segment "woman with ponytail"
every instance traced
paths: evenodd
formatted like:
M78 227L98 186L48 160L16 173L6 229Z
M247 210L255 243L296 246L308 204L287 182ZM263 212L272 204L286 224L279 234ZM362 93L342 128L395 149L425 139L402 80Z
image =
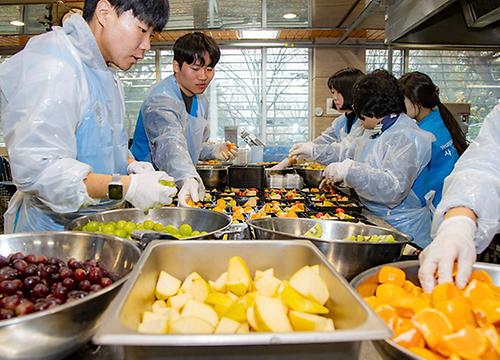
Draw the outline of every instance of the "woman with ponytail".
M415 181L414 190L422 201L429 200L430 191L435 192L432 202L435 208L441 199L444 180L451 172L457 160L467 147L467 142L461 128L449 110L441 102L439 98L439 88L434 84L429 76L420 72L411 72L402 76L398 81L405 98L406 114L417 121L419 127L433 134L436 138L432 145L432 157L427 167Z

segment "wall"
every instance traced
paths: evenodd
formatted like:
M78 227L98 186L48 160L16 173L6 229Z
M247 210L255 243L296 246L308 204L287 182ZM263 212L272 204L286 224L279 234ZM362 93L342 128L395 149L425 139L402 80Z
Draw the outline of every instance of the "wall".
M333 120L337 115L326 115L326 99L332 96L327 85L328 78L337 71L346 67L354 67L365 71L365 49L313 48L313 54L312 76L311 80L312 88L311 124L311 129L310 136L312 140L319 135L324 129L330 125ZM323 116L315 116L315 110L319 106L323 111Z

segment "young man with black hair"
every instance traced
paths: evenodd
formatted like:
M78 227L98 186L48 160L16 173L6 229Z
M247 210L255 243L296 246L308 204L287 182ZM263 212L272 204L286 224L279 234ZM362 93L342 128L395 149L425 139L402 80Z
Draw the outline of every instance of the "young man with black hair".
M325 178L332 182L342 182L347 186L355 190L363 204L374 214L384 219L398 230L411 236L417 245L424 247L430 243L431 212L428 204L420 199L413 189L415 181L430 161L432 142L435 138L432 134L419 128L415 121L404 113L404 98L395 78L382 76L378 73L372 73L358 81L353 87L353 107L364 128L364 134L352 142L342 142L329 145L329 164L325 170Z
M153 32L162 30L168 20L169 0L86 0L82 16L75 14L66 19L62 27L54 27L52 31L32 38L23 50L0 65L0 82L4 136L8 151L14 182L18 188L5 215L5 232L60 230L83 208L88 208L97 203L97 199L108 197L117 199L123 197L137 207L144 209L171 202L176 190L158 183L162 179L172 179L164 172L155 172L152 166L135 161L128 151L128 138L123 125L124 115L124 101L121 85L111 65L126 71L139 60L150 47L150 37Z
M157 169L166 171L174 177L177 184L181 187L178 198L180 206L188 206L189 199L195 202L203 199L204 187L195 167L197 161L211 159L228 160L234 157L236 152L229 143L208 144L209 135L208 116L208 101L204 93L214 76L215 67L220 58L220 50L213 38L200 32L194 32L185 35L176 40L173 47L174 55L173 64L174 74L163 80L151 89L140 110L132 145L131 151L138 160L152 162Z

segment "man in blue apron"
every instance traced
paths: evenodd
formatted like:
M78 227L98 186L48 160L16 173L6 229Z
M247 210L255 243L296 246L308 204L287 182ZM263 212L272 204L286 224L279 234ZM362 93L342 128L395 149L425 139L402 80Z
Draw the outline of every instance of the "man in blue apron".
M123 197L135 206L143 209L170 203L176 192L175 188L162 185L158 180L169 178L165 172L155 172L153 168L137 162L127 150L127 135L123 127L124 103L122 88L110 64L125 71L136 63L150 47L150 37L154 31L161 31L166 24L169 8L168 0L155 1L91 0L85 2L83 17L75 13L65 21L63 27L54 27L52 31L32 38L24 49L0 66L0 97L2 101L4 138L7 146L14 182L18 188L5 215L5 232L60 230L84 208L92 207L99 198L107 198L108 186L112 183L116 200Z
M199 161L211 159L228 160L236 156L236 151L225 143L215 144L208 144L209 135L208 116L208 101L204 93L213 78L216 65L220 58L220 49L212 38L198 31L184 35L175 41L173 48L174 54L173 64L174 74L163 80L151 89L140 110L131 150L136 159L143 161L151 161L155 167L172 175L180 189L178 197L180 206L187 206L189 200L198 201L203 198L204 187L194 165Z

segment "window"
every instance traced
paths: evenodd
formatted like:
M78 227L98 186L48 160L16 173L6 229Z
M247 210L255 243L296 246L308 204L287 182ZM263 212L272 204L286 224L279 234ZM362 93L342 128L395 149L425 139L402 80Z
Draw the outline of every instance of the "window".
M3 126L0 126L0 146L5 146L3 138ZM1 99L0 101L0 124L3 124L2 114L3 112L2 106L3 106ZM0 55L0 64L2 63L10 57L11 56L8 56Z
M366 73L379 69L384 69L389 70L388 63L388 50L378 49L367 49L365 61L366 65ZM399 77L402 75L404 67L403 62L403 52L400 50L393 50L392 61L392 73L395 77Z
M491 51L450 51L438 50L434 51L424 50L409 50L409 71L420 71L429 75L440 89L440 97L443 102L456 102L471 103L471 112L469 120L469 127L467 135L469 139L474 139L477 135L486 115L492 110L500 97L500 53Z

